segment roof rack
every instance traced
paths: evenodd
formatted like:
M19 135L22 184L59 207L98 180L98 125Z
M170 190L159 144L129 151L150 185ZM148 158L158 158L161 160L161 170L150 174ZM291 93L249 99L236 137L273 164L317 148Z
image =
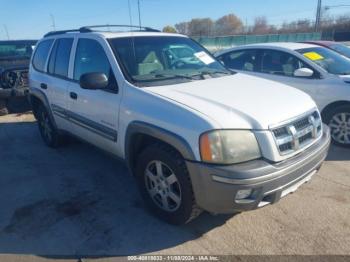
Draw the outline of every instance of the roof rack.
M139 32L143 31L144 32L162 32L158 30L148 27L143 27L132 25L112 25L106 24L108 25L101 25L85 26L78 29L65 30L55 31L50 32L44 35L44 37L47 37L57 35L64 34L72 32L88 33L97 31L93 29L100 28L109 28L113 27L124 28L133 28L136 30L130 30L128 31L135 32ZM111 30L106 30L108 31L100 31L103 32L107 32Z

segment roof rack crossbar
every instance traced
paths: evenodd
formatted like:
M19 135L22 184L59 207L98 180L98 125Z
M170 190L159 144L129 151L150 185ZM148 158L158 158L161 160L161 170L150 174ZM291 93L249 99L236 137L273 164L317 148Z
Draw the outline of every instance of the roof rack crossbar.
M65 30L55 31L50 32L44 35L44 37L47 37L57 35L64 34L72 32L76 32L85 33L94 32L93 28L108 28L112 27L125 28L132 28L136 29L131 31L133 31L156 32L160 32L159 30L148 27L142 27L134 25L112 25L106 24L108 25L101 25L85 26L78 29Z
M63 34L71 32L79 32L79 29L74 29L70 30L65 30L53 31L48 33L43 36L46 37L57 35Z
M159 30L148 27L145 27L133 25L111 25L108 24L104 25L100 25L86 26L79 28L80 32L91 32L95 31L92 29L97 28L107 28L111 27L126 28L132 28L139 29L139 31L154 32L160 32Z

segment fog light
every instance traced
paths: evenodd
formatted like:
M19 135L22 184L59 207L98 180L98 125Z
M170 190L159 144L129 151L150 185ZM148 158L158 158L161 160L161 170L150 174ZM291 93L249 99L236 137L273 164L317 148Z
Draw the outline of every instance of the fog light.
M239 190L236 195L235 200L241 200L246 199L250 197L252 193L252 189L241 189L243 190Z

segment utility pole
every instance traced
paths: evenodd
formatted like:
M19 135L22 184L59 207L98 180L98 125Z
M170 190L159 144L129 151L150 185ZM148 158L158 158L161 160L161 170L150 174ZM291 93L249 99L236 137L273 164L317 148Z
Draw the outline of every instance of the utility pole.
M318 32L320 28L321 23L321 19L322 5L322 0L318 0L317 10L316 15L315 28L315 32Z
M5 23L3 26L8 40L10 40L10 38L7 26Z
M52 27L55 32L56 30L55 18L53 14L50 14L50 15L52 22Z
M138 0L138 11L139 19L139 23L140 31L142 26L141 21L141 17L140 4L140 0Z

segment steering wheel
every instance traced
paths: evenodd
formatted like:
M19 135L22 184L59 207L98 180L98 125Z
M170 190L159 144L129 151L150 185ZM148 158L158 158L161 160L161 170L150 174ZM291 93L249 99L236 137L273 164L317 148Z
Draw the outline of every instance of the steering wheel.
M181 68L185 66L185 62L182 61L178 59L176 60L170 64L170 67L173 69L177 69Z

